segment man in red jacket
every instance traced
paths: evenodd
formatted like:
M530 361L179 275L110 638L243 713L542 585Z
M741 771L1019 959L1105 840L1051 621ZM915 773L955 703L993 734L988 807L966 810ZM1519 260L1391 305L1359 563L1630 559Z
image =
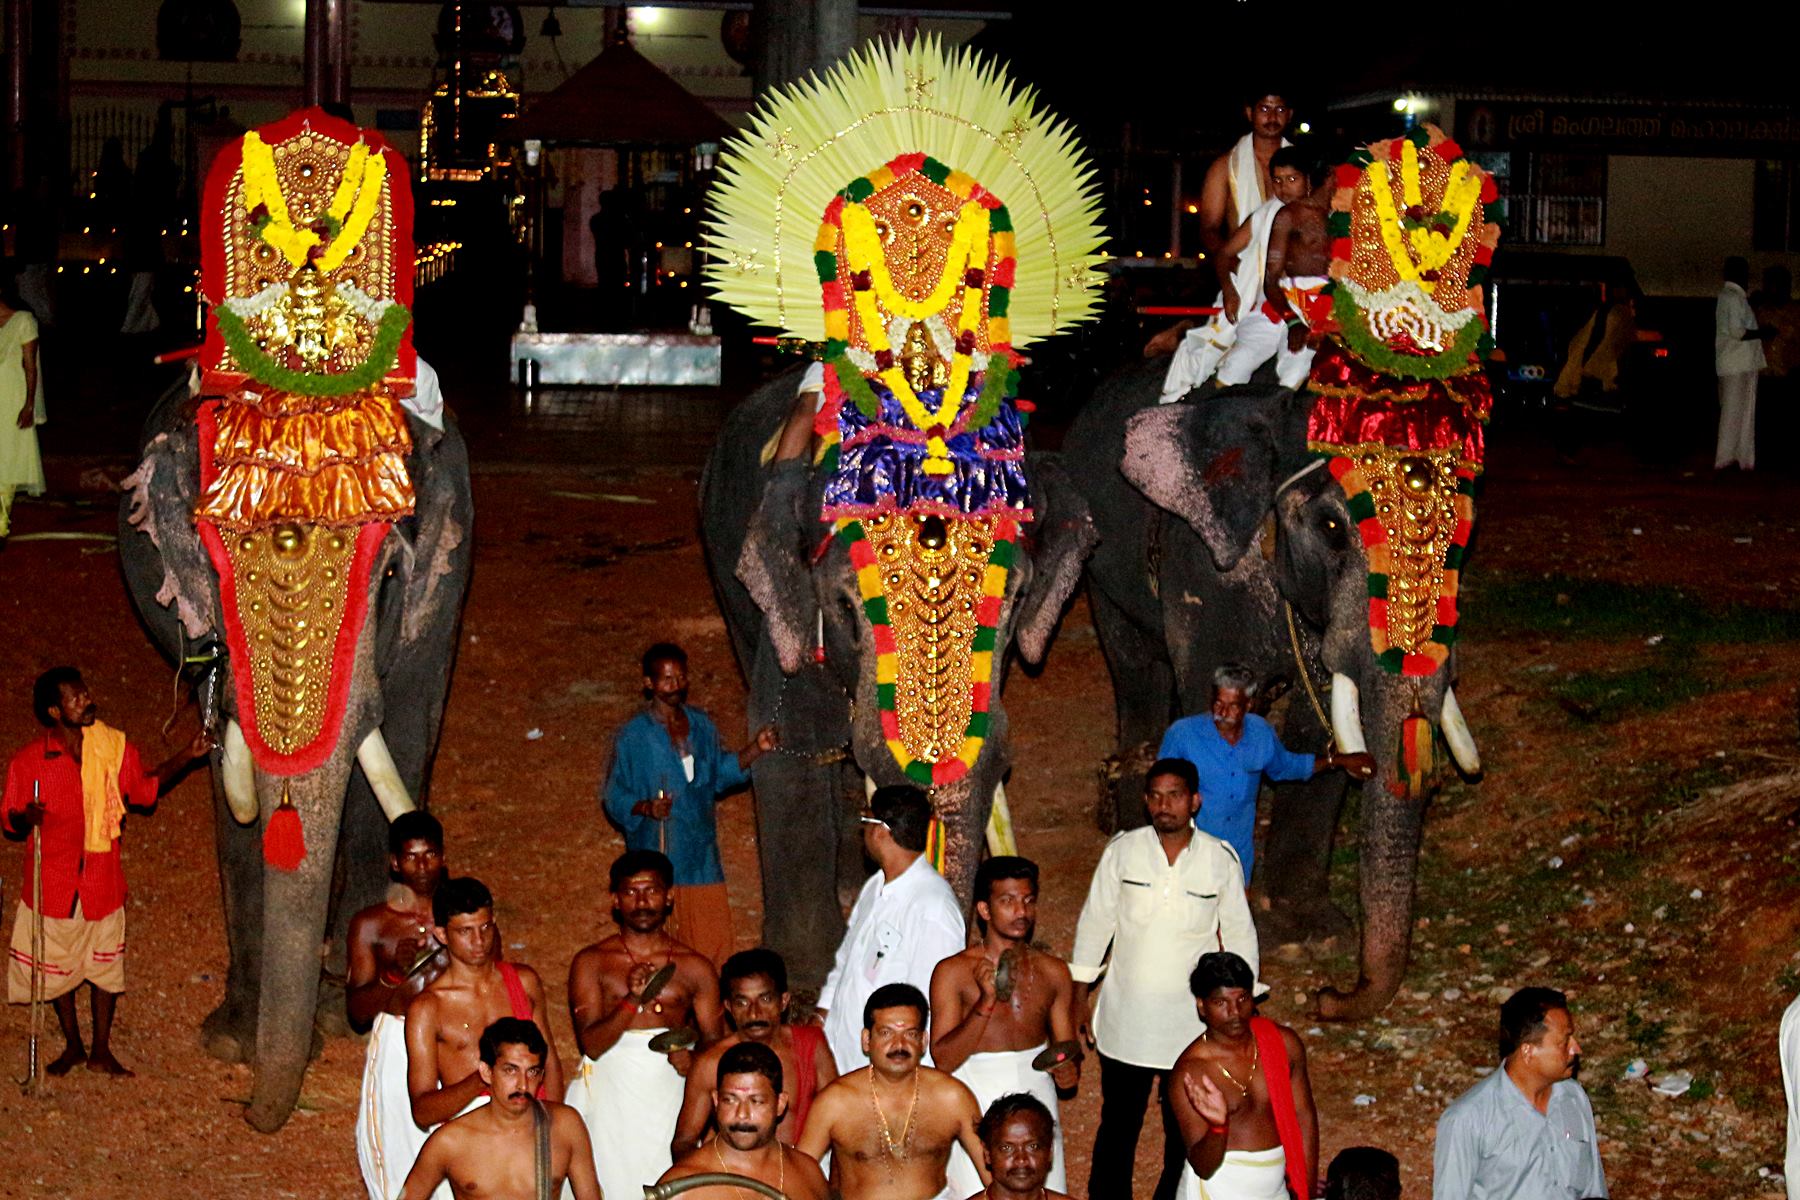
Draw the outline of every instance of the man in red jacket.
M40 961L33 959L31 914L33 844L27 843L25 875L13 931L7 975L8 1001L30 1003L34 973L42 973L42 996L53 1002L66 1044L63 1053L45 1069L58 1076L84 1062L91 1071L123 1076L132 1075L111 1052L110 1035L118 997L125 987L125 886L119 837L126 808L152 809L166 783L212 746L204 730L171 758L147 771L124 734L96 720L96 704L77 669L62 666L43 673L34 684L33 710L47 731L15 753L7 766L2 822L9 833L31 832L32 843L42 839L44 950ZM92 1049L85 1048L77 1020L75 990L84 982L91 985Z

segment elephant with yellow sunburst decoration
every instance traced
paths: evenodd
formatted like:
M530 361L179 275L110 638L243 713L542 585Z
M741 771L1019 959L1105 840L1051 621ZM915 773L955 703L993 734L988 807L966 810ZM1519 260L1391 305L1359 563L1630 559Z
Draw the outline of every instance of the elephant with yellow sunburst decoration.
M716 295L762 325L814 345L818 362L803 378L782 377L738 407L714 452L703 487L703 519L716 582L752 692L753 720L780 720L788 751L756 768L771 941L812 964L835 943L809 914L858 861L848 850L852 805L826 759L844 747L868 786L908 781L930 790L941 833L933 857L966 894L984 839L1009 844L1003 805L989 828L990 803L1011 762L999 694L1005 655L1015 638L1028 659L1040 657L1093 540L1086 512L1052 459L1027 454L1024 435L1032 406L1017 397L1019 347L1095 315L1101 233L1092 174L1070 132L994 64L927 39L866 49L827 74L768 97L720 159L721 181L710 199L709 281ZM775 438L797 404L813 417L814 454L771 461ZM836 730L810 749L798 748L816 728Z

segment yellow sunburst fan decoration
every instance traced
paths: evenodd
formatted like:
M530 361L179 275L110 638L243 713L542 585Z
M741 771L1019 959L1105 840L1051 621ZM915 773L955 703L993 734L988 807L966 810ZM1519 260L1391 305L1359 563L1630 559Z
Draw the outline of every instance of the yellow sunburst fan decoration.
M1034 91L1016 84L995 64L965 49L950 55L936 37L870 46L832 69L823 80L811 76L762 100L746 133L727 144L719 160L719 180L709 198L707 282L721 301L788 336L818 342L828 339L813 254L822 214L840 190L902 153L922 153L972 178L1006 204L1013 222L1017 262L1010 312L1013 346L1026 344L1096 315L1102 233L1097 180L1071 128L1039 107Z

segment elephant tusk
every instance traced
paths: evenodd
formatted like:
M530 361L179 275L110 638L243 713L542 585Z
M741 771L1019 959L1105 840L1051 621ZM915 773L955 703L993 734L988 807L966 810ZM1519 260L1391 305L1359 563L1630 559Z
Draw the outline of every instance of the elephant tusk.
M259 818L259 803L256 795L253 760L242 729L237 721L231 719L226 725L220 753L221 781L232 817L241 825L253 824Z
M1345 754L1366 753L1366 743L1362 728L1359 693L1355 683L1342 673L1333 673L1330 693L1331 715L1334 738L1339 752Z
M1460 769L1465 775L1473 777L1481 774L1481 765L1477 746L1456 699L1452 688L1446 687L1441 712L1441 729L1452 756Z
M414 810L416 806L399 774L398 770L379 728L372 730L358 748L356 757L379 803L390 822L403 814Z

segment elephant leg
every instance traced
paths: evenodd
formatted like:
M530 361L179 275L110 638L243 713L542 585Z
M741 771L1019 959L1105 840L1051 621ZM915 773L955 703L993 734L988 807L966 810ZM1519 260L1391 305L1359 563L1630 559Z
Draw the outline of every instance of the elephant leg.
M1265 844L1256 861L1256 884L1268 906L1256 911L1260 937L1268 944L1326 940L1349 935L1355 929L1352 921L1330 901L1328 878L1332 843L1348 784L1341 772L1327 772L1307 781L1275 785L1273 813Z
M1160 631L1147 631L1097 587L1091 587L1089 597L1098 636L1113 684L1120 772L1109 802L1103 798L1097 816L1102 833L1138 827L1146 822L1142 801L1143 775L1169 723L1175 693L1173 672Z
M211 772L214 803L215 846L219 870L228 959L223 999L201 1023L201 1041L207 1054L224 1062L247 1062L254 1047L262 960L264 867L259 826L241 825L230 815L218 767Z

